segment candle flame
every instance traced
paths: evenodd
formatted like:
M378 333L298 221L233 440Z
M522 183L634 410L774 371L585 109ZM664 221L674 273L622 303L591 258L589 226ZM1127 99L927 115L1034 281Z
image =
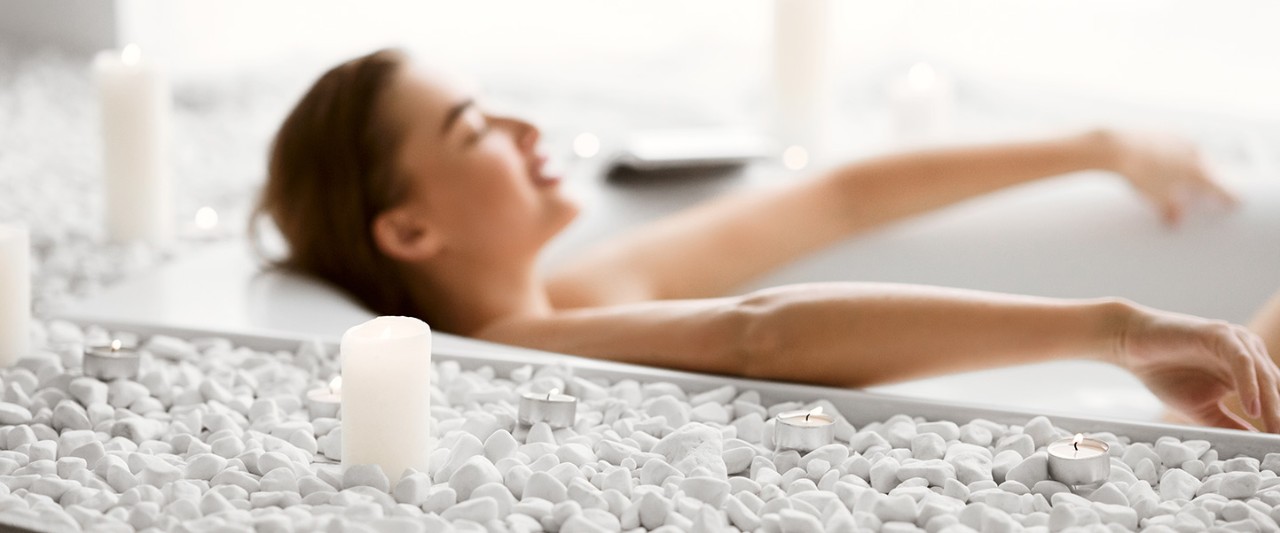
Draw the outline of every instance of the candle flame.
M785 167L791 170L802 170L808 165L809 159L809 152L802 146L794 145L786 148L783 153L782 160Z
M122 340L116 339L111 342L110 347L112 352L116 352L120 350L122 346Z
M810 416L818 415L822 415L823 410L822 406L818 406L808 412L805 416L805 420L808 421Z
M202 230L210 230L217 226L219 219L218 213L211 207L205 206L198 209L195 215L195 223L197 227Z
M338 376L329 382L329 388L331 393L336 395L341 393L342 384L342 380L341 376Z
M131 43L124 47L121 54L121 59L124 64L129 65L134 65L138 64L141 58L141 50L139 46Z
M1079 444L1083 441L1084 437L1081 433L1076 433L1072 441L1073 447L1077 452L1079 448Z
M548 402L551 398L551 397L557 394L561 391L557 388L552 388L547 394L547 398Z
M935 84L937 79L937 71L931 64L922 62L914 65L909 69L908 76L909 83L913 89L920 90L926 90Z

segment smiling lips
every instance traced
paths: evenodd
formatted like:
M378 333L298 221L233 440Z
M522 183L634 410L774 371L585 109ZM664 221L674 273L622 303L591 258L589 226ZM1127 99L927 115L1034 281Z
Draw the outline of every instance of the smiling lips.
M535 185L542 187L548 187L556 185L561 181L562 177L558 175L548 175L543 171L549 158L544 154L540 152L535 155L533 160L533 164L530 169L530 174Z

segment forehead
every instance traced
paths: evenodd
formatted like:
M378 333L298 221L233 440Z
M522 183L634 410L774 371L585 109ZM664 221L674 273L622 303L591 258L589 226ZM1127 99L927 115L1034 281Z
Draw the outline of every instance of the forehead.
M478 89L475 81L447 68L418 64L410 64L402 71L389 95L390 105L394 114L410 121L411 124L434 128L437 132L450 108L472 97Z

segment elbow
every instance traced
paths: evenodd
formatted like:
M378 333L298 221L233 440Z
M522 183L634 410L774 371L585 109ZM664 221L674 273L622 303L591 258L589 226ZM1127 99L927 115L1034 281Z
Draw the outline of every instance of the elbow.
M781 328L777 327L779 315L782 309L776 298L766 292L758 292L733 299L726 314L730 339L726 344L729 348L727 356L732 362L733 373L748 378L775 378L779 375L772 366L776 364L778 354L782 353L785 342Z

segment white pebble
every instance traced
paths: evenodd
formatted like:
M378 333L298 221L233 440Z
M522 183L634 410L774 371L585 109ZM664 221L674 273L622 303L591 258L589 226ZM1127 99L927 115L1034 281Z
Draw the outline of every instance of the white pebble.
M680 481L679 487L686 495L719 508L729 494L730 487L728 482L722 479L700 476L693 476Z
M935 433L918 433L911 441L912 456L917 459L925 460L930 459L940 459L945 455L946 443L942 436Z
M1049 479L1047 455L1042 452L1040 453L1035 453L1023 460L1007 472L1005 479L1016 481L1028 487L1034 487L1038 483ZM1036 417L1039 419L1044 417Z
M1201 482L1184 471L1175 467L1166 471L1162 476L1159 483L1159 494L1163 500L1189 500L1195 497L1196 491L1199 489Z
M143 385L134 381L125 379L118 379L111 381L108 385L108 402L112 407L121 408L126 408L139 399L149 395L149 390Z
M489 497L482 497L461 502L448 508L441 513L441 518L451 521L467 520L481 524L500 518L497 500Z
M468 459L448 480L448 485L455 490L460 500L466 500L471 497L471 493L475 488L488 483L502 483L502 477L493 464L481 454Z
M33 416L30 410L24 407L7 402L0 402L0 425L12 425L27 424L31 422Z
M79 377L71 381L68 387L68 392L82 405L86 407L97 404L106 402L108 397L108 385L99 380L87 377Z
M1257 492L1260 484L1262 480L1260 475L1256 473L1247 471L1229 471L1226 473L1222 474L1222 481L1218 493L1227 498L1236 499L1249 498L1254 496Z
M711 474L722 477L727 476L725 463L722 455L723 449L723 438L720 432L709 426L695 423L685 425L663 438L653 447L652 452L663 456L674 467L687 476L692 474L696 468L706 468Z
M656 529L664 524L673 511L673 505L669 500L654 492L646 492L641 497L639 503L639 515L640 525L648 530Z
M1198 458L1198 454L1196 454L1188 447L1180 443L1170 440L1166 440L1155 443L1155 451L1165 468L1176 468L1188 461L1193 460Z
M393 491L393 495L397 502L416 506L420 506L426 501L431 484L425 473L419 472L414 472L410 474L403 476L397 483Z
M342 476L342 489L349 489L354 487L365 486L370 487L381 492L387 492L390 488L390 483L387 476L378 465L368 464L356 465L345 466Z
M1058 432L1046 416L1037 416L1030 420L1024 427L1023 432L1033 439L1034 448L1039 449L1058 439Z

